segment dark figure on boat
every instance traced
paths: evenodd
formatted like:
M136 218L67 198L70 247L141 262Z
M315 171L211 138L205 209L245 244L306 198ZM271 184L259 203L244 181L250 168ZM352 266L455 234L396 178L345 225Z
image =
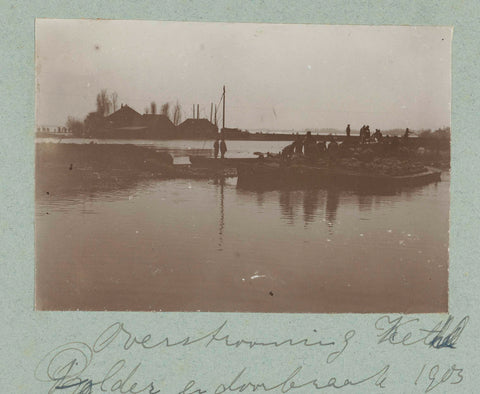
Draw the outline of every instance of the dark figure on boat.
M348 124L346 130L346 134L347 138L350 137L351 130L350 128L350 124Z
M302 155L303 153L302 151L303 147L303 143L300 135L297 135L296 139L294 143L295 144L294 153L298 155Z
M329 138L328 152L336 152L338 149L338 144L332 135L330 135Z
M285 159L290 159L293 155L295 151L296 143L296 141L293 142L284 148L282 149L281 154L282 158Z
M381 133L380 129L376 129L376 130L372 137L377 141L375 142L381 142L381 141L383 137L382 133Z
M314 158L316 155L316 144L314 139L310 131L308 131L305 138L303 145L304 145L304 153L307 158Z
M214 143L214 156L216 160L218 158L219 150L219 140L217 137Z
M367 126L363 125L360 130L360 143L363 144L365 143L365 133L366 127Z
M338 156L339 147L333 136L330 135L329 139L329 143L327 149L327 151L329 163L334 163L336 160Z
M365 129L365 137L366 141L370 141L369 140L371 136L371 133L369 127L369 125L367 125Z
M404 139L408 139L408 137L410 133L409 128L406 128L405 132L403 136Z
M320 155L326 152L327 150L325 141L321 140L317 142L317 150Z
M224 137L222 137L220 144L220 148L221 158L223 159L225 155L226 151L227 153L227 148L226 143Z

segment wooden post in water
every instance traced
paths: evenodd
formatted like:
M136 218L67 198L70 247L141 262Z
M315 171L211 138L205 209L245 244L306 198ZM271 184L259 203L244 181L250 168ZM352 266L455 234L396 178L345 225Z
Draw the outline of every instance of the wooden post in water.
M199 119L199 104L197 104L197 119Z
M195 104L193 104L193 105L192 108L193 106L192 118L195 119Z

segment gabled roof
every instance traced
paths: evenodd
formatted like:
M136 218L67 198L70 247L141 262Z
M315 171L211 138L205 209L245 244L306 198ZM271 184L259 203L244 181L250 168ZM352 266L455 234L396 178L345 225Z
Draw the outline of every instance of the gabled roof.
M105 118L107 121L116 123L117 122L122 122L122 123L131 121L138 118L141 118L142 115L127 105L123 105L120 109L113 113L109 115Z
M212 123L207 119L203 118L204 119L196 119L190 118L188 119L187 119L179 125L177 127L182 131L207 131L218 132L218 128Z
M140 118L136 119L135 124L144 125L151 128L173 129L174 125L166 115L158 114L143 114Z

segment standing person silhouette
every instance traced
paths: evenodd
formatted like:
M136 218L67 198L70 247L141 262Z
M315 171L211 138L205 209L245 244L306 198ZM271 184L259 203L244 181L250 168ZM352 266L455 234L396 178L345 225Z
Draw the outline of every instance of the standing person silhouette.
M346 136L349 137L350 137L351 130L350 128L350 124L348 124L346 130Z
M308 131L304 140L304 153L306 157L311 158L315 155L316 145L316 143L310 131Z
M222 136L220 144L220 148L221 158L223 159L227 150L227 148L225 140L223 136Z
M303 153L303 142L301 136L297 134L296 138L294 143L295 143L294 153L298 155L302 155Z
M367 126L363 125L360 130L360 143L363 144L364 144L365 140L365 137L366 127Z
M217 137L214 143L214 156L216 160L218 158L219 150L219 140Z

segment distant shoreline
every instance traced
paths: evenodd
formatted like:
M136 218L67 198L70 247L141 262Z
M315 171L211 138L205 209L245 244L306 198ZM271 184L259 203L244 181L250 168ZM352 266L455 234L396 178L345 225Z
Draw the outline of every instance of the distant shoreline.
M277 133L256 133L233 135L225 135L225 140L242 140L265 141L294 141L298 135L305 136L307 132L300 132L295 134ZM130 139L135 140L146 139L135 135L128 138L123 135L117 138L94 136L89 136L81 137L70 134L48 133L36 133L36 139L47 138L67 139L78 138L102 140L112 140L119 139L126 140ZM176 138L171 136L166 137L159 136L155 138L148 138L148 140L209 140L213 141L217 137L211 136L184 136ZM346 138L346 134L320 133L312 133L312 136L317 139L320 139L332 136L341 141ZM351 134L350 138L354 140L359 139L359 134ZM428 139L413 135L409 139Z
M225 140L241 140L264 141L293 141L297 135L276 133L250 133L252 134L230 135L225 136ZM128 140L136 140L145 139L138 136L134 135L129 138L123 135L118 138L91 136L80 137L72 135L68 135L53 133L36 133L36 139L48 138L69 139L79 138L101 140L113 140L117 139ZM207 140L214 141L216 136L197 136L193 135L191 136L184 136L176 138L171 136L166 137L159 136L155 138L148 138L148 140ZM314 134L314 136L322 137L323 136L327 136L330 134ZM339 135L333 135L336 137L344 137ZM307 133L298 133L301 135L305 135ZM358 137L357 135L352 137Z
M297 136L296 134L262 133L243 135L227 135L225 139L228 141L279 141L294 141ZM432 147L438 148L442 150L450 150L450 139L442 138L437 138L410 136L409 139L415 146L422 146L427 148ZM78 137L71 135L59 135L54 133L42 134L37 133L36 138L37 142L41 142L42 139L54 138L60 140L80 139L108 141L109 140L146 140L135 136L128 138L109 138L87 137ZM206 141L213 141L215 137L206 137L190 136L187 138L184 137L180 138L150 138L147 140L158 141L189 141L193 140ZM325 140L329 138L331 134L311 134L317 140ZM346 135L332 135L339 142L346 140ZM359 135L350 135L351 141L359 141ZM299 135L304 137L305 133Z

